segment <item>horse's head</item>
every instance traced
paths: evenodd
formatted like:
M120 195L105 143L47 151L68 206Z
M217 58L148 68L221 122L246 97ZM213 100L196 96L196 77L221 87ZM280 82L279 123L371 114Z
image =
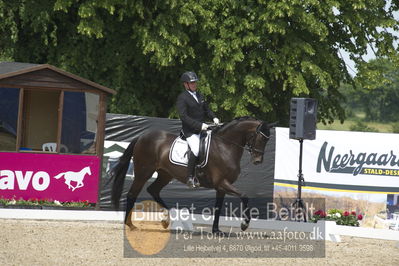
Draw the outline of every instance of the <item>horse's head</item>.
M265 147L270 138L270 128L271 128L277 124L275 123L269 124L265 122L261 121L257 121L257 125L256 128L249 133L249 137L247 137L247 141L246 144L249 148L249 151L251 155L251 162L256 165L261 163L263 162L263 158Z
M85 167L85 172L86 170L87 174L91 175L92 174L91 171L90 167Z
M222 128L214 130L214 133L218 135L220 139L222 139L224 143L229 143L249 151L251 155L251 162L256 165L262 163L263 159L264 151L266 145L270 137L270 129L278 123L269 124L263 121L250 117L240 117L235 119L227 124L222 126Z

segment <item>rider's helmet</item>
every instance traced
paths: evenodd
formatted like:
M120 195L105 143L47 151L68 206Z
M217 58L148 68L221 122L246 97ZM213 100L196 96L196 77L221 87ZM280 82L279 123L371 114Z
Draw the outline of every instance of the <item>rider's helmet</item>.
M189 71L184 73L183 73L180 79L182 83L183 82L195 82L199 80L195 72Z

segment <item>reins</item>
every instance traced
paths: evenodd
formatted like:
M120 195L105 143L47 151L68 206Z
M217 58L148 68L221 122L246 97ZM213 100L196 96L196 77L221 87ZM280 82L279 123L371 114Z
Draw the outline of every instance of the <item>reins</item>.
M248 146L247 148L247 145L243 146L232 141L222 137L218 135L216 135L212 136L220 139L226 142L228 142L243 149L248 151L251 152L251 150Z
M216 137L226 142L228 142L247 151L251 153L254 151L263 155L264 155L264 151L259 149L253 148L253 143L251 144L241 145L228 139L222 137L216 134L213 136ZM257 128L256 129L255 133L258 134L267 139L271 139L269 138L271 137L266 135L261 131L259 129L262 124L259 124ZM251 141L253 137L254 138L253 136L251 139Z

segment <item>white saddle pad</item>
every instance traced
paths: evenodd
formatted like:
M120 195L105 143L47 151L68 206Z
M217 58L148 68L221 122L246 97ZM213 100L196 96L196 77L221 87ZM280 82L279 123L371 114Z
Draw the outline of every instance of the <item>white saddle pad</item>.
M187 141L184 140L179 137L177 137L174 141L171 147L169 155L169 159L171 163L182 166L187 166L188 162L188 146ZM209 132L205 138L205 160L201 162L197 162L200 163L201 168L205 167L208 161L210 142L211 138L211 134Z

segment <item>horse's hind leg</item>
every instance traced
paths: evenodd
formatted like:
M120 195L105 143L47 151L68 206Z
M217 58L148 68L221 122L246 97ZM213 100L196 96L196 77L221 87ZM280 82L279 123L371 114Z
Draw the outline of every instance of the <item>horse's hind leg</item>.
M70 183L71 181L70 180L65 178L65 183L68 187L68 189L71 189L72 187Z
M158 176L156 180L147 188L147 192L152 196L154 200L164 208L168 210L169 209L167 205L165 203L160 196L160 191L171 181L172 177L162 171L158 171ZM162 226L166 229L169 225L170 221L169 220L169 216L167 216L166 219L162 219Z
M169 209L160 196L160 192L172 179L172 177L168 175L164 172L162 171L158 171L158 176L156 180L149 186L148 185L147 191L153 198L153 199L163 207L167 209Z
M135 177L133 181L133 183L127 195L126 209L125 216L125 224L129 226L132 230L133 229L135 228L131 221L131 211L133 208L138 196L148 179L152 176L153 172L147 171L147 173L140 173L140 174L135 171Z

